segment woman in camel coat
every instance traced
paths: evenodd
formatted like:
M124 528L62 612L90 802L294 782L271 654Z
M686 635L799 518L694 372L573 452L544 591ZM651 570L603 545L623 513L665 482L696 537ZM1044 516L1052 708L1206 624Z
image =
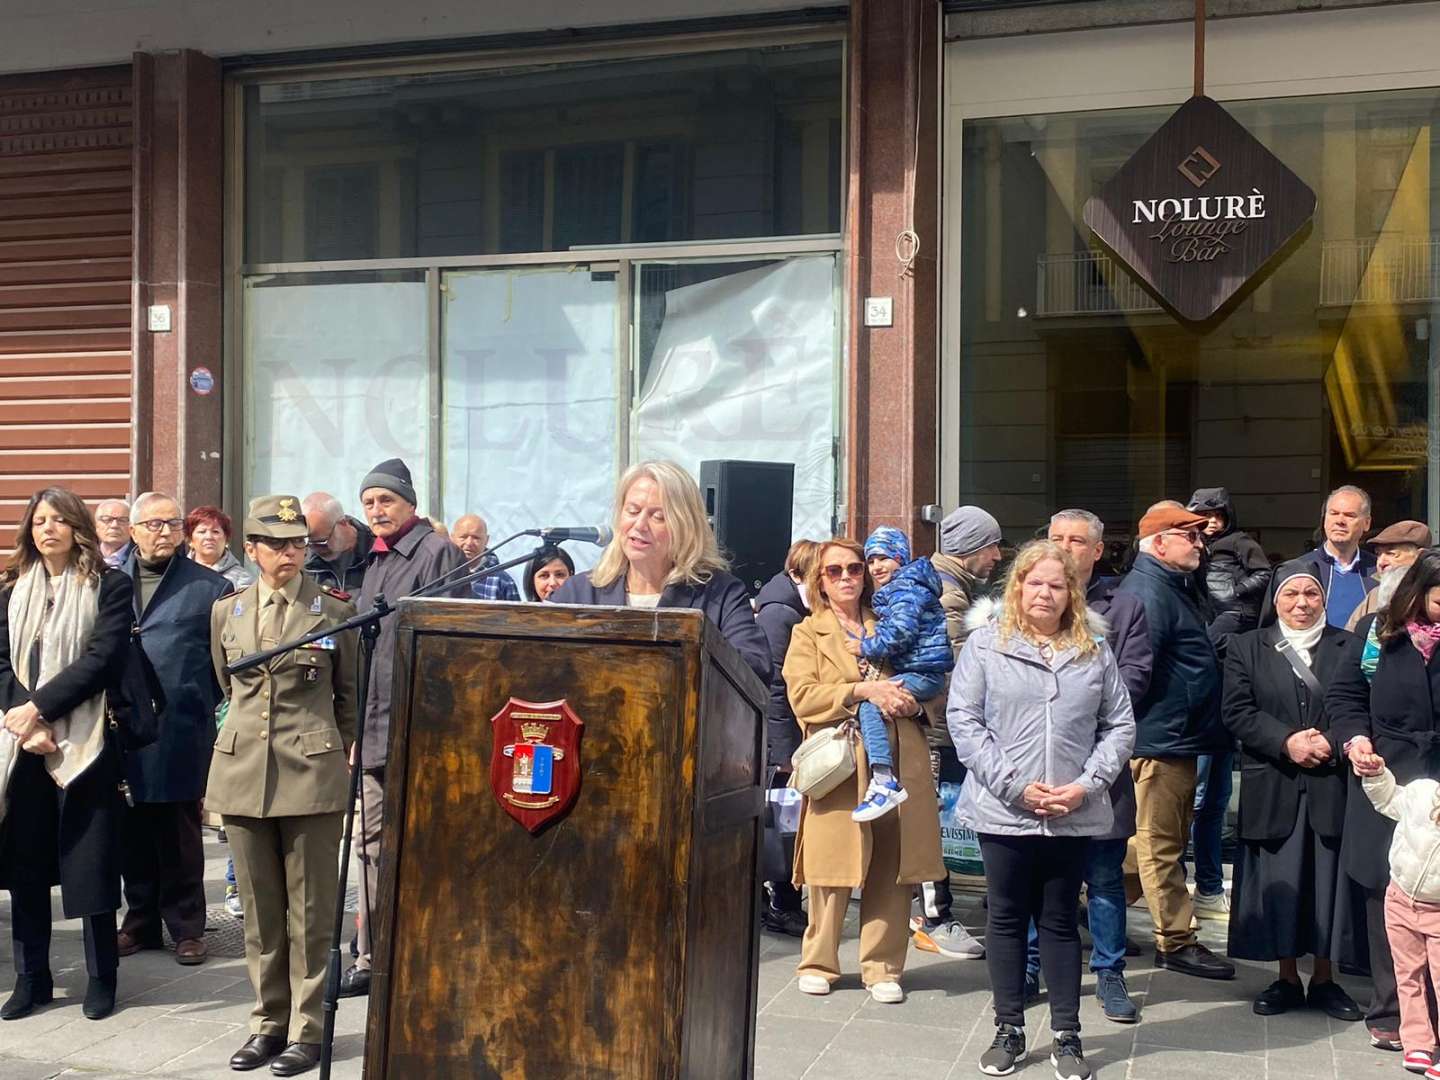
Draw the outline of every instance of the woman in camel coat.
M885 679L889 671L873 671L865 678L856 658L845 650L846 637L874 631L862 546L849 539L827 541L811 569L807 588L815 610L794 629L783 670L791 705L804 734L853 718L860 700L874 700L888 719L897 772L909 797L894 812L866 824L853 821L850 813L864 795L869 772L862 747L856 739L857 775L818 800L805 799L795 853L795 885L809 885L809 924L803 940L798 986L805 993L826 994L839 975L838 948L851 890L860 886L860 963L862 980L877 1001L893 1004L903 1000L900 982L908 946L908 923L913 885L943 877L938 816L921 708L907 692Z

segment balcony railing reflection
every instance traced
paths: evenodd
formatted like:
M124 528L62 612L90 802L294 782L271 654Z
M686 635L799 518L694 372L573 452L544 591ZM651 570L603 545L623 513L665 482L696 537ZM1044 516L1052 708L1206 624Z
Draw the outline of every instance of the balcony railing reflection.
M1095 252L1042 254L1037 257L1037 317L1057 317L1159 312L1162 308L1127 271L1106 254Z
M1363 239L1343 239L1327 241L1322 245L1321 262L1320 302L1322 306L1345 306L1356 304L1422 302L1440 299L1440 235Z

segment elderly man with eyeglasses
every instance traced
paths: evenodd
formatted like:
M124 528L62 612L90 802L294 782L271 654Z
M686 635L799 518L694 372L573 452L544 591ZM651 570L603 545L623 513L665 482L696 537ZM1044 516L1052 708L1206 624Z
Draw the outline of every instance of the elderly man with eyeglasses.
M1136 830L1134 840L1138 870L1155 928L1156 966L1203 978L1229 979L1235 976L1235 966L1200 944L1192 927L1193 905L1186 887L1183 857L1190 831L1197 777L1197 757L1226 751L1231 743L1220 716L1221 674L1216 650L1210 639L1195 573L1200 565L1207 519L1174 504L1157 504L1139 522L1139 553L1133 567L1115 594L1133 596L1143 604L1153 662L1149 686L1134 703L1137 732L1131 769L1136 791Z
M133 546L130 536L130 505L122 499L107 499L98 504L95 510L95 522L102 555L107 565L113 568L121 568L128 559Z
M127 909L119 935L120 956L162 947L162 923L176 943L176 960L185 966L203 963L206 958L204 868L200 813L215 737L215 710L221 698L210 655L210 613L215 602L232 591L228 580L182 554L184 515L174 497L150 491L137 498L131 509L130 533L134 547L123 568L134 584L135 615L142 646L159 679L165 698L157 742L127 756L126 776L131 804L125 818L123 872Z
M308 531L309 545L303 570L320 586L335 589L353 596L358 594L375 536L365 524L346 514L339 500L328 492L318 491L305 496L301 505Z

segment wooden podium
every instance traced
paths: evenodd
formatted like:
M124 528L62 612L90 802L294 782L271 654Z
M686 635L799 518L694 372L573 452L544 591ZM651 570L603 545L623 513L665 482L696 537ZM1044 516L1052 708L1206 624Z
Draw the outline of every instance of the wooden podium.
M758 963L758 864L764 793L765 687L699 611L627 609L427 599L400 604L382 863L365 1063L368 1080L507 1078L549 1080L748 1077L752 1076Z

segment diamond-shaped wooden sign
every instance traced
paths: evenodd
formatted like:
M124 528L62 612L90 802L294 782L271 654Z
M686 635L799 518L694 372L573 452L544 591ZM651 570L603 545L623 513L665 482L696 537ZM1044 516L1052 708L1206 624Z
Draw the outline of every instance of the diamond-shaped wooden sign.
M1181 106L1083 208L1083 220L1101 241L1176 315L1193 323L1209 319L1264 269L1309 222L1317 205L1314 192L1213 99L1197 95Z

